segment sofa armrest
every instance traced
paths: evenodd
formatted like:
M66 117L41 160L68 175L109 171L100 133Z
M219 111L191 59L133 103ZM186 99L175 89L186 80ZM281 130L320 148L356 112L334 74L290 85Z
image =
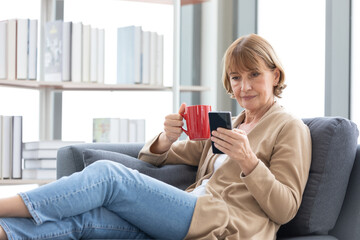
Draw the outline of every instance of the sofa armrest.
M84 167L83 158L83 151L86 149L104 150L126 154L133 157L137 157L139 152L144 144L142 143L86 143L82 144L77 144L64 147L60 148L57 153L57 179L58 179L64 176L68 176L75 172L81 171Z

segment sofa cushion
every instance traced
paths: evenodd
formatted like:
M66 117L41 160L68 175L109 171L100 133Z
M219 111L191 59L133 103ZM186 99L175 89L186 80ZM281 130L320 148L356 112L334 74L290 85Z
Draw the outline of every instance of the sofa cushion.
M83 151L83 159L85 167L89 165L98 160L109 160L120 163L130 168L137 170L142 173L157 179L174 186L183 190L195 182L195 179L197 168L192 166L184 165L165 165L161 167L156 167L149 163L142 161L138 159L124 154L109 151L99 150L87 149Z
M303 196L302 202L298 212L294 219L280 228L278 233L278 237L285 237L298 236L312 234L327 234L334 226L339 215L345 195L356 152L358 133L356 125L352 122L346 119L339 117L324 117L322 118L302 119L308 126L310 130L312 141L312 159L308 181Z

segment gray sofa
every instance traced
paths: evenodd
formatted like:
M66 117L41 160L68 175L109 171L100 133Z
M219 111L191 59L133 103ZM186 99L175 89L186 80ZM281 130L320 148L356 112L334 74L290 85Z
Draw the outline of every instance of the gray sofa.
M278 234L278 239L297 240L324 240L328 239L351 240L360 239L360 146L357 142L358 136L358 129L354 123L341 117L323 117L319 118L303 119L310 129L312 140L312 162L308 180L300 208L295 218L280 228ZM106 159L122 163L127 166L180 188L184 189L194 181L196 168L184 165L165 166L158 168L136 159L139 151L142 147L142 143L115 144L97 143L71 145L59 149L57 157L57 177L67 176L82 169L93 162L102 159Z

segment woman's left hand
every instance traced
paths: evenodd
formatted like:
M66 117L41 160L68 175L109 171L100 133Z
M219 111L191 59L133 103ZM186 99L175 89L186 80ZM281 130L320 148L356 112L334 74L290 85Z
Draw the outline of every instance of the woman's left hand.
M223 128L219 128L215 131L212 131L212 135L211 139L214 143L216 147L224 153L228 155L231 159L237 162L240 166L244 174L246 175L250 174L252 170L256 167L259 161L255 154L252 150L250 146L246 132L242 130L235 128L231 130Z

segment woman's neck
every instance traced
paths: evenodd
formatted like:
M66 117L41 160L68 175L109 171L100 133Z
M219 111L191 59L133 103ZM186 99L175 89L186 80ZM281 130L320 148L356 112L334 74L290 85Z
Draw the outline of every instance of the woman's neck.
M268 104L260 109L258 111L254 112L247 110L245 110L245 118L243 122L243 124L253 124L258 122L268 110L272 107L275 102L274 100L271 104Z

